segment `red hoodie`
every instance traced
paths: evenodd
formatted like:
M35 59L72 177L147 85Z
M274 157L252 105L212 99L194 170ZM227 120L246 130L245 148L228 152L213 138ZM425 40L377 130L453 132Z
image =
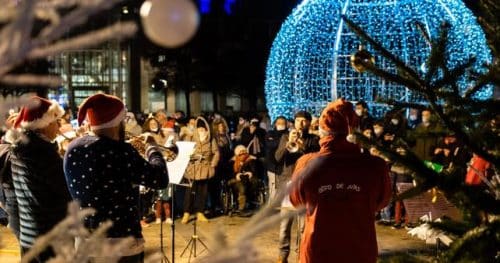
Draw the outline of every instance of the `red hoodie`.
M319 262L376 262L378 253L374 221L376 212L387 205L391 197L390 180L388 176L388 168L385 162L380 158L361 154L358 146L350 143L343 139L334 139L330 136L322 139L320 152L304 155L298 160L292 179L294 183L290 196L293 206L306 206L306 221L301 243L300 258L300 263Z

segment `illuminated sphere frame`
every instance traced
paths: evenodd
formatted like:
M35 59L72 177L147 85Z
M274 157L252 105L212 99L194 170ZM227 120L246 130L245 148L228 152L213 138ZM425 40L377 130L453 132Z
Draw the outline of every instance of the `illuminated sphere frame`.
M328 102L340 97L353 101L363 100L367 102L375 116L381 116L387 111L388 107L375 102L378 98L393 99L406 102L422 102L423 98L400 85L386 81L374 75L355 71L350 64L350 58L358 49L361 43L360 38L347 28L340 16L344 14L390 51L422 74L426 73L425 62L431 49L416 24L421 23L428 34L433 39L438 36L441 24L446 21L451 24L448 43L448 67L463 62L471 56L475 56L477 61L473 68L480 69L482 64L492 59L483 33L471 11L458 0L303 0L293 11L283 24L273 44L267 66L265 88L267 108L272 119L282 115L288 118L293 118L294 113L300 110L306 110L317 116ZM396 68L367 44L366 49L373 54L376 65L396 74ZM476 97L485 98L492 96L492 88L485 88ZM467 87L467 81L461 80L460 87L463 92Z

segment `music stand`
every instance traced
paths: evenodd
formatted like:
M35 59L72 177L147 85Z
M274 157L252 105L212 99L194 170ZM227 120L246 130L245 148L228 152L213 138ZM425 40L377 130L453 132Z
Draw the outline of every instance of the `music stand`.
M197 242L199 242L205 249L205 250L209 251L208 247L207 246L200 238L197 234L197 220L196 218L193 222L193 233L188 243L180 255L182 257L187 250L189 248L190 248L190 252L188 260L188 263L190 262L192 255L193 257L193 254L195 259L197 255ZM196 191L193 190L193 185L195 184L196 180L196 175L199 173L195 173L195 179L192 181L191 186L191 193L193 196L192 203L196 203ZM191 158L191 162L200 162L203 160L203 156L194 156Z
M179 149L178 157L172 162L167 162L167 167L170 181L171 189L171 203L172 201L171 210L171 217L172 221L171 228L171 232L172 236L171 241L171 255L172 263L175 263L175 197L176 185L185 186L189 186L189 185L181 183L182 178L190 159L189 154L194 147L194 142L178 141L176 143ZM161 234L161 251L163 255L162 262L166 259L166 262L169 262L163 251L163 237ZM162 227L160 227L160 233L162 233Z
M209 250L207 246L201 239L197 234L197 219L193 220L193 233L188 243L180 255L182 257L189 247L190 249L189 257L188 259L188 263L190 262L192 255L195 259L197 256L197 242L199 242L205 249L205 250L209 251ZM196 196L196 193L192 195Z
M160 214L160 252L162 256L161 262L164 263L162 262L170 263L170 262L163 249L164 248L163 243L163 221L161 221L161 212ZM174 252L174 236L175 236L173 228L172 229L172 263L176 262L175 261L174 256L173 250ZM162 203L161 202L160 204L162 211L163 209ZM174 225L173 221L172 223L172 227ZM173 194L172 196L172 201L173 199ZM158 201L162 202L159 200L158 200ZM171 214L172 216L172 211Z

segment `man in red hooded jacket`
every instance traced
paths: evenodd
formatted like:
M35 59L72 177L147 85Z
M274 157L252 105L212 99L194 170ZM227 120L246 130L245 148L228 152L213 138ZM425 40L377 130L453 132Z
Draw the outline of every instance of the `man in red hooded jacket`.
M293 184L290 198L293 205L297 207L306 206L306 221L301 243L300 258L300 263L319 262L376 262L378 253L374 222L376 212L387 205L391 197L390 181L388 175L388 168L383 160L377 157L361 154L360 148L356 145L347 141L346 137L356 121L351 103L341 99L329 104L322 113L320 119L320 128L323 136L320 141L321 151L302 156L298 161L292 179Z

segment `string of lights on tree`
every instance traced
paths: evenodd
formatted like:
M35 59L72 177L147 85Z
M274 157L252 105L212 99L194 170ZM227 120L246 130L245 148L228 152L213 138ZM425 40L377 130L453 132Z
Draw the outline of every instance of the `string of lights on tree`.
M382 116L388 108L384 104L376 103L380 99L394 99L407 102L422 102L421 98L404 87L391 83L365 72L359 72L352 67L350 61L351 55L357 51L361 43L358 37L346 27L341 18L343 13L366 31L373 38L382 43L384 47L421 72L425 72L425 61L431 49L416 24L421 24L428 35L434 38L439 32L440 25L445 21L451 24L448 47L449 67L465 61L469 56L475 56L477 60L475 68L479 70L482 64L490 60L490 55L484 35L472 14L459 0L442 0L436 1L414 0L344 0L304 0L293 11L283 24L273 44L267 66L265 89L267 107L272 120L281 115L290 118L299 110L306 110L318 116L327 103L341 96L351 101L363 100L368 103L374 116ZM396 73L396 68L366 45L365 49L373 54L375 65ZM491 97L492 88L486 88L479 93L480 98ZM464 79L461 84L462 91L467 89L467 83Z

